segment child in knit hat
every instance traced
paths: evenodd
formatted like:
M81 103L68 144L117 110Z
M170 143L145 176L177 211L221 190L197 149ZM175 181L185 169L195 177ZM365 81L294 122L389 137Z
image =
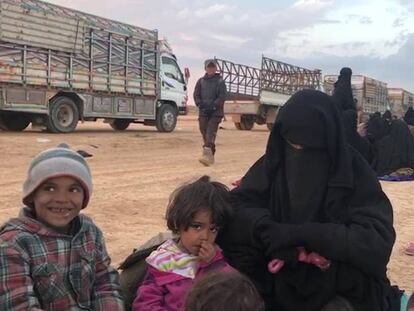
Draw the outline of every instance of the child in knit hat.
M21 211L19 217L10 220L0 228L0 310L124 310L123 302L119 292L118 274L110 265L110 261L101 232L90 218L79 212L87 206L92 190L92 179L89 167L84 158L63 143L57 147L42 152L33 159L29 167L27 178L23 186L23 202L25 206Z

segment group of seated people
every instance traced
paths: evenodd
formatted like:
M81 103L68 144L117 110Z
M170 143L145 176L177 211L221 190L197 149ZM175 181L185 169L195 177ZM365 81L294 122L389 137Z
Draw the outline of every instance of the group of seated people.
M166 224L172 235L154 248L145 259L145 277L138 285L128 308L134 311L207 310L344 311L407 311L408 294L389 283L386 272L396 235L393 225L393 208L369 162L347 142L343 118L333 97L319 91L303 90L293 95L281 109L269 137L264 154L247 170L238 187L230 191L226 186L205 176L185 184L172 193L166 210ZM92 176L86 160L63 144L38 154L30 163L22 197L24 205L18 217L8 221L0 229L0 310L125 310L125 294L120 287L118 272L112 268L101 231L81 210L87 207L92 191ZM127 268L121 273L132 274Z
M341 113L345 129L345 134L347 142L363 156L381 179L395 181L414 180L414 112L412 107L409 108L403 119L398 119L388 110L383 113L377 112L370 115L368 120L358 124L358 116L356 104L352 93L351 82L352 70L344 67L341 71L333 93L333 98Z

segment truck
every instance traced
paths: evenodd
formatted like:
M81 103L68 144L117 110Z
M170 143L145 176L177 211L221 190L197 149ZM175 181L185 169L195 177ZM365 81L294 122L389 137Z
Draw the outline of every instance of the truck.
M388 96L392 114L398 116L396 117L401 118L404 116L408 109L410 107L414 108L414 94L401 88L388 88Z
M390 108L388 97L388 92L387 83L362 75L352 75L351 80L351 84L354 100L356 100L357 110L366 115L376 112L384 112ZM324 90L328 95L332 95L334 88L334 83L338 80L338 75L324 75Z
M37 0L0 0L0 128L4 130L23 131L31 122L33 127L39 127L55 133L68 133L74 131L79 121L95 121L103 118L114 130L125 130L132 123L141 123L145 125L154 126L161 132L170 132L175 129L178 114L185 114L187 110L187 85L189 74L187 67L184 76L175 56L165 41L159 39L158 30L150 30Z
M311 70L289 64L266 57L262 55L261 68L258 68L240 64L218 58L215 59L218 65L218 70L222 76L227 88L227 97L224 106L224 110L225 114L230 116L237 129L242 130L251 130L255 123L261 125L266 124L270 131L273 126L278 110L289 99L291 95L300 90L307 89L321 89L321 70L317 69Z

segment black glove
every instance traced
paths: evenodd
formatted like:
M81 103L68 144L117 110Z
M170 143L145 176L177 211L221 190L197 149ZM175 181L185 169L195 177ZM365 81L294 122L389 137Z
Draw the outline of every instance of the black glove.
M260 219L256 225L256 234L258 238L262 243L264 245L266 256L271 259L296 260L298 256L297 246L301 246L296 244L296 239L295 235L297 227L296 225L282 224L278 223L274 221L269 217L265 217Z
M219 240L223 241L226 244L235 244L239 245L252 246L256 248L263 248L260 237L256 233L256 223L260 222L260 218L267 217L268 213L267 209L255 208L242 208L235 211L232 219L223 232L219 233Z

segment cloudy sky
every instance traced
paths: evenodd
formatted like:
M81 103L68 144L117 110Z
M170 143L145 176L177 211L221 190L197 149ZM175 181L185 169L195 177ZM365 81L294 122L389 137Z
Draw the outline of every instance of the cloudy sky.
M401 87L414 92L414 0L267 0L192 0L102 0L98 1L84 0L49 0L49 2L62 5L109 18L151 29L158 29L161 37L166 38L170 43L181 64L190 68L192 75L190 88L203 71L203 60L214 56L235 62L259 67L261 55L308 68L321 68L324 74L337 73L342 66L350 66L356 74L363 74L386 82L393 87Z

